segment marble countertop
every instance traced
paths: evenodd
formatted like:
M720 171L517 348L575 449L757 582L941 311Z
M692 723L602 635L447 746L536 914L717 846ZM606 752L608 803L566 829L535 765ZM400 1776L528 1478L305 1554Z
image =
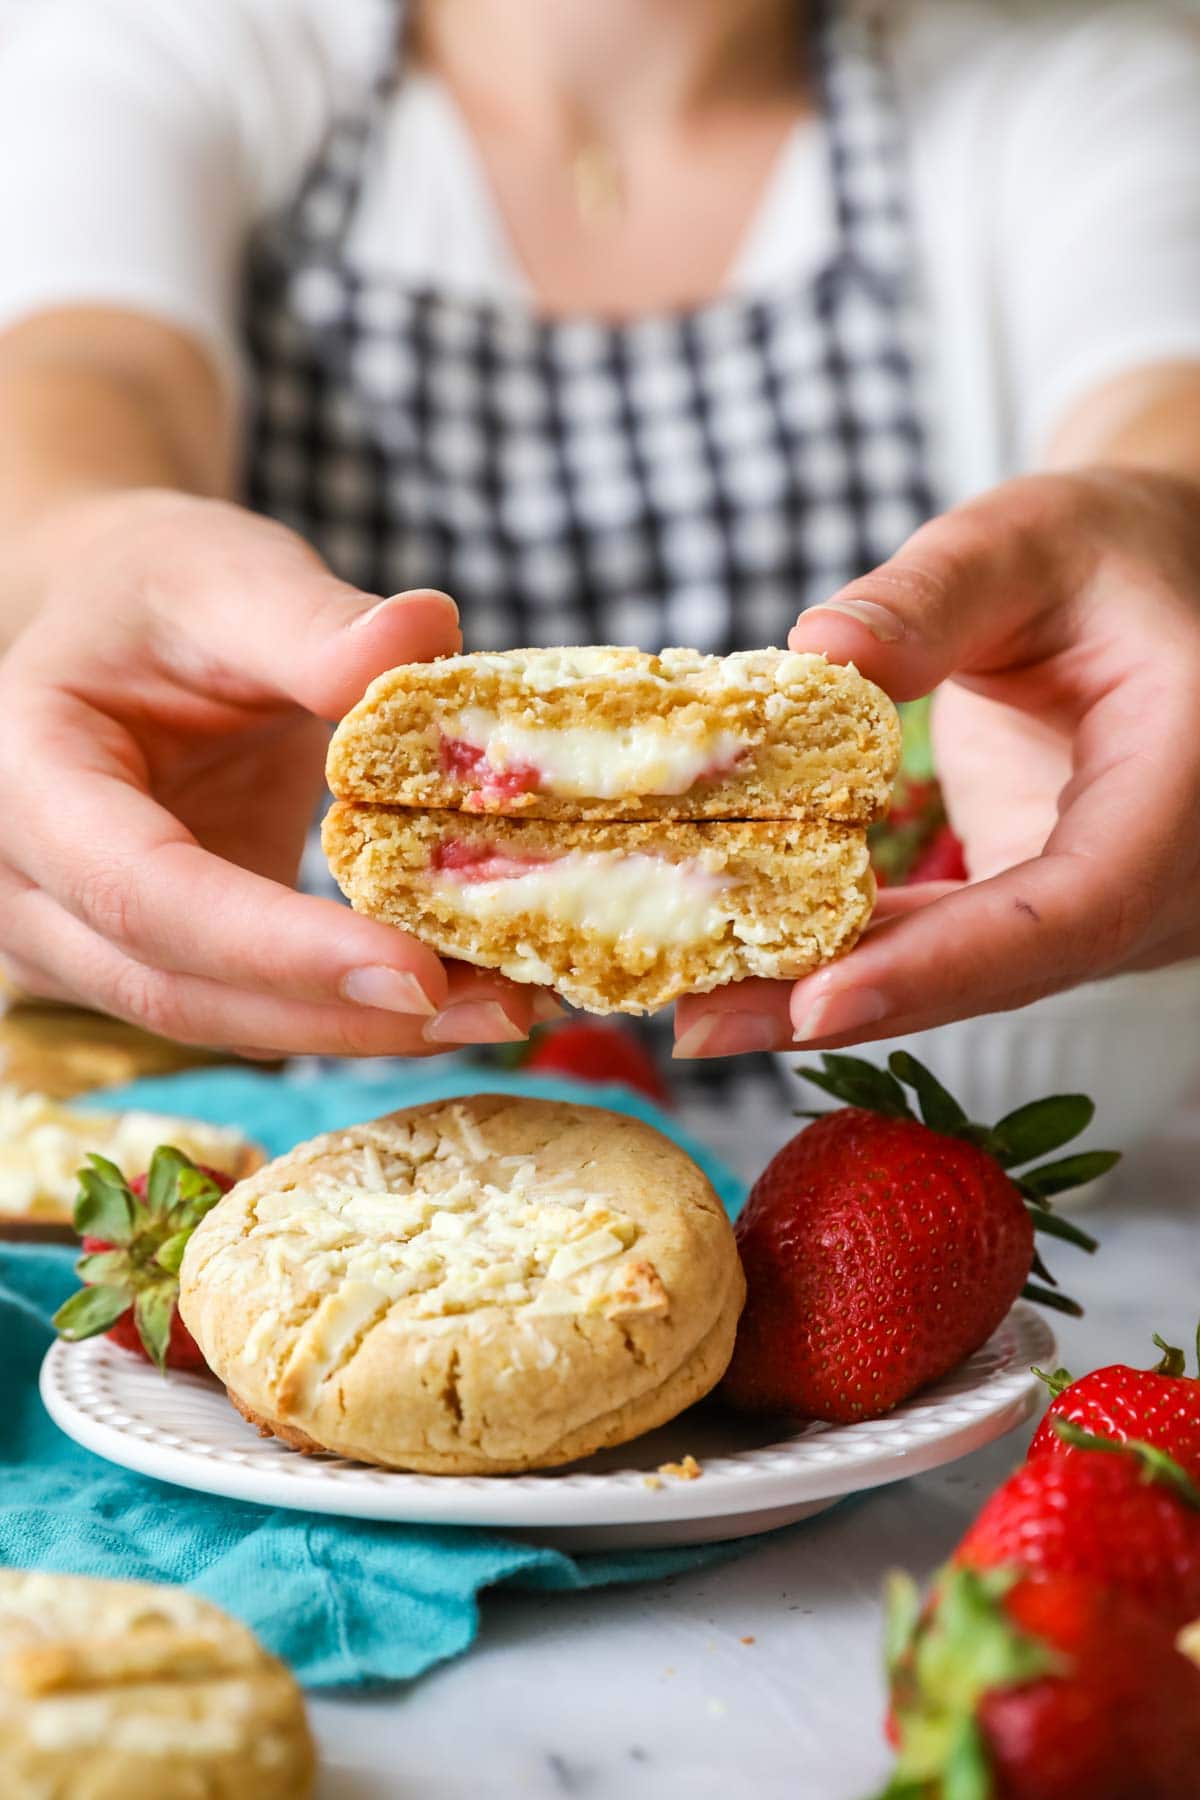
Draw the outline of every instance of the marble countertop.
M884 1573L899 1565L925 1576L949 1553L973 1512L1025 1451L1026 1431L937 1472L871 1494L763 1542L725 1566L638 1587L550 1597L497 1592L485 1599L480 1640L465 1656L407 1688L372 1697L314 1699L312 1712L325 1761L321 1800L560 1800L739 1800L860 1800L884 1779L879 1596ZM1200 1107L1183 1117L1167 1141L1129 1158L1087 1217L1103 1248L1091 1264L1069 1256L1072 1287L1088 1305L1084 1321L1056 1321L1063 1362L1078 1371L1115 1358L1150 1361L1152 1330L1190 1347L1200 1312ZM761 1165L765 1139L748 1132Z

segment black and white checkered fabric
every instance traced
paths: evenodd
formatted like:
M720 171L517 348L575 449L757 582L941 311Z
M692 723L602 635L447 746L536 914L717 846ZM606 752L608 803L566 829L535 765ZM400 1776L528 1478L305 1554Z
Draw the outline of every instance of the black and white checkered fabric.
M372 593L430 584L455 595L471 649L579 642L692 645L716 653L780 641L798 611L888 555L932 510L911 350L911 281L894 108L873 34L855 11L833 7L817 36L839 242L831 264L782 290L615 325L588 319L542 320L519 308L400 288L393 279L348 266L343 247L363 183L382 144L380 121L392 84L338 124L293 206L256 241L250 267L248 341L258 392L248 473L251 503L299 529L343 576Z
M247 470L250 503L300 531L344 577L371 594L430 584L455 595L468 649L568 643L686 644L717 653L782 641L797 612L888 556L933 510L913 342L916 313L897 114L876 30L854 4L824 6L813 29L838 236L828 265L771 294L724 297L706 305L617 325L589 319L544 320L513 306L403 288L392 278L356 269L344 255L348 229L383 140L382 123L399 73L393 66L356 115L340 119L293 204L257 236L248 265L246 333L256 393ZM398 3L386 62L404 38Z

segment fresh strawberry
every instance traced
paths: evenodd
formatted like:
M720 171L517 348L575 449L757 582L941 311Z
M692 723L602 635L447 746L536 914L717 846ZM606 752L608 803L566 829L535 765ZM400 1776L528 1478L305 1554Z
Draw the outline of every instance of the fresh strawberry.
M1126 1595L1077 1575L1029 1578L1008 1569L985 1574L953 1569L942 1573L931 1605L922 1611L914 1585L902 1576L893 1579L889 1609L889 1665L892 1706L890 1735L898 1750L897 1766L884 1800L1177 1800L1195 1800L1200 1791L1200 1671L1177 1650L1172 1633Z
M1074 1381L1064 1368L1042 1376L1054 1397L1030 1445L1029 1458L1047 1453L1069 1456L1076 1453L1055 1429L1057 1420L1065 1420L1120 1442L1138 1439L1166 1452L1200 1483L1200 1380L1186 1375L1184 1351L1168 1345L1156 1335L1153 1341L1164 1354L1152 1369L1138 1369L1122 1364L1104 1366Z
M965 881L968 875L962 843L948 822L942 822L930 841L920 852L908 872L906 879L906 885L937 881Z
M177 1313L178 1272L186 1245L196 1225L234 1183L224 1173L197 1165L176 1148L161 1145L155 1152L148 1172L127 1182L118 1167L99 1155L89 1156L90 1167L79 1171L80 1191L74 1211L84 1253L75 1266L85 1285L59 1308L52 1321L60 1335L72 1343L104 1332L119 1346L149 1359L159 1367L192 1370L206 1367L200 1351Z
M1068 1456L1044 1455L1022 1465L991 1497L955 1551L954 1564L975 1569L1018 1567L1030 1574L1070 1574L1087 1576L1129 1594L1175 1630L1200 1616L1200 1488L1164 1451L1133 1441L1120 1444L1060 1419L1055 1427L1079 1453Z
M1118 1160L1113 1152L1092 1152L1043 1165L1015 1178L1006 1173L1067 1142L1089 1124L1094 1108L1083 1096L1061 1096L1024 1106L989 1129L971 1123L938 1082L912 1056L897 1051L885 1071L857 1057L825 1055L822 1070L800 1072L848 1106L820 1116L777 1155L757 1181L735 1229L749 1291L724 1392L736 1406L846 1422L880 1416L961 1362L993 1332L1019 1294L1076 1314L1079 1307L1059 1294L1033 1243L1036 1229L1093 1251L1095 1240L1050 1210L1047 1197L1101 1173ZM913 1116L903 1083L916 1092L922 1120ZM1051 1286L1028 1283L1031 1270Z
M589 1082L621 1084L641 1092L659 1104L670 1105L670 1094L647 1049L630 1033L614 1024L585 1020L569 1020L540 1033L520 1062L523 1069L532 1072L561 1074Z

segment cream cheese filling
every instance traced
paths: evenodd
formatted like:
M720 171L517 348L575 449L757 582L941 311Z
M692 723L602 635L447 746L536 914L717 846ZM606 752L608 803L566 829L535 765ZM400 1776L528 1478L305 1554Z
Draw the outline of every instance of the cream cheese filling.
M541 791L567 798L614 798L630 795L678 795L688 792L702 777L720 774L729 768L751 747L749 741L729 731L713 731L701 723L688 728L659 721L619 727L575 726L561 728L529 727L506 721L483 708L468 708L445 725L446 735L482 751L489 766L499 774L526 767L538 771Z
M533 913L551 923L611 941L630 937L649 949L662 950L693 945L721 935L732 918L729 896L735 884L690 863L681 864L653 855L615 851L575 851L498 880L462 881L452 869L432 875L433 890L453 899L457 910L481 922L503 921Z

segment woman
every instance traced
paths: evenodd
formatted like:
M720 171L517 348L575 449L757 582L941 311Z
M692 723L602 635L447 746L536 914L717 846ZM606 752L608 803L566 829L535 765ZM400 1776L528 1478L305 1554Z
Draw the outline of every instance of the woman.
M449 968L395 931L289 889L319 788L325 728L382 668L458 648L458 600L470 646L577 640L730 647L782 640L855 662L901 699L939 684L939 755L974 884L900 896L852 957L791 987L752 983L679 1005L676 1054L693 1058L891 1034L1027 1000L1076 980L1200 953L1200 44L1158 4L951 0L815 8L779 0L427 0L41 0L0 56L0 610L11 645L0 670L0 948L26 987L81 999L179 1038L260 1052L403 1053L523 1037L548 1002L478 971Z

